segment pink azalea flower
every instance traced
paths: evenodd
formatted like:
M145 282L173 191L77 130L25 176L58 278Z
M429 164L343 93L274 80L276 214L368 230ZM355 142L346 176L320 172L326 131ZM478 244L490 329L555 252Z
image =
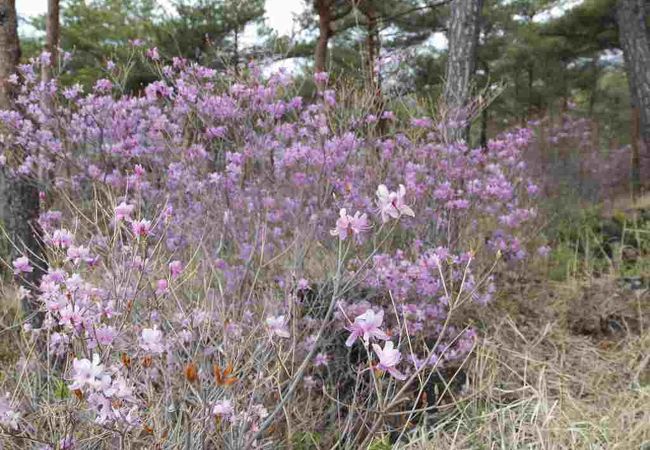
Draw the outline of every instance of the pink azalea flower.
M87 247L81 246L70 246L67 251L67 259L71 261L77 266L81 261L91 262L93 260L90 256L90 251Z
M183 265L182 265L181 261L176 260L169 263L169 267L170 273L172 278L175 278L180 275L183 269Z
M549 246L543 245L544 246L540 246L537 250L537 254L543 258L547 258L551 251L551 249Z
M146 237L150 234L151 230L151 221L144 219L132 222L132 231L136 237Z
M327 366L328 364L328 355L325 353L318 353L314 358L314 359L313 363L315 367L323 366Z
M287 322L284 315L278 316L270 316L266 319L266 323L268 328L272 335L276 335L283 338L289 338L290 334L287 326Z
M212 412L213 415L218 416L225 418L228 418L234 415L234 408L230 400L221 400L223 401L216 402L213 407Z
M405 204L404 198L406 191L404 185L400 184L397 192L388 190L388 189L384 184L378 186L376 193L377 197L377 205L383 222L385 223L391 218L398 219L403 215L413 217L415 216L414 212L409 206Z
M341 240L345 240L348 234L348 230L350 226L350 216L347 215L347 210L343 207L340 211L340 216L337 220L335 228L330 231L332 236L338 236Z
M108 346L112 344L117 334L115 327L111 326L103 326L96 329L93 337L96 338L97 343L101 345Z
M401 359L401 354L398 349L394 349L394 345L392 341L386 341L383 349L377 344L373 344L372 346L379 359L379 363L377 368L388 373L398 380L402 380L406 379L406 376L397 370L395 366L397 366Z
M121 202L115 209L115 217L116 221L122 221L120 220L130 221L132 217L130 217L134 210L134 205L126 204L125 202Z
M358 235L363 232L367 231L370 227L367 218L367 214L361 214L358 210L353 217L349 215L348 216L346 208L342 208L340 211L340 216L336 223L336 228L332 229L330 232L332 236L338 236L340 240L345 240L350 235Z
M346 347L351 347L358 338L362 338L366 346L368 344L371 337L376 339L387 340L390 338L380 328L383 322L384 313L381 309L379 313L375 313L372 309L368 309L365 313L356 317L351 325L345 329L352 332L346 341Z
M81 309L76 305L71 305L69 304L61 309L60 314L59 324L64 326L68 326L72 328L77 328L81 326L83 322L83 317Z
M160 59L159 53L157 47L152 47L154 48L147 49L145 52L146 56L152 60L156 61Z
M326 72L316 72L314 75L314 80L316 83L323 84L327 82L330 75Z
M51 245L62 248L66 248L72 245L73 240L73 236L68 230L64 229L58 229L54 231L50 240Z
M99 354L93 354L93 359L91 361L85 358L80 360L76 358L73 361L73 376L72 374L73 383L69 386L71 390L81 389L87 385L93 388L100 386L104 374L104 367L100 362Z
M30 263L29 259L25 256L21 256L12 262L14 269L14 275L18 275L21 273L29 273L33 272L33 268Z
M350 220L350 227L353 233L353 234L357 235L370 229L370 226L367 218L367 214L361 214L358 210Z
M157 295L161 295L168 291L168 281L165 279L159 279L156 284L156 290L155 292Z
M153 329L147 328L143 329L141 333L140 346L143 350L154 354L158 354L163 353L165 349L163 341L163 334L155 325Z

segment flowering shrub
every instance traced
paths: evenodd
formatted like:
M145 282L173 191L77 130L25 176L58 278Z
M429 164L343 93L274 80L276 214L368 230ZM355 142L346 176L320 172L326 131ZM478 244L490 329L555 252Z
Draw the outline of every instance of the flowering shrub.
M529 170L540 181L545 192L550 196L571 192L586 200L595 201L609 200L629 192L631 186L632 152L631 146L609 142L609 148L603 148L602 137L598 135L600 126L597 121L577 116L568 111L560 116L558 123L550 123L548 118L530 123L531 129L536 131L538 138L523 156L529 163Z
M37 77L40 60L20 68L17 110L0 112L1 157L7 173L33 176L43 185L41 225L49 266L39 285L20 289L17 295L37 298L45 317L41 329L25 327L23 359L12 377L14 393L0 403L0 424L10 435L43 443L42 448L70 448L85 440L109 440L117 445L199 445L212 448L245 448L285 439L297 430L323 430L334 426L343 445L361 445L374 432L386 431L385 414L404 409L403 398L408 392L419 392L437 367L461 363L473 346L475 331L451 323L452 311L488 302L496 288L490 275L496 260L516 261L526 257L525 228L536 213L529 201L538 189L527 177L520 155L533 136L524 128L490 141L487 151L442 143L431 119L400 120L388 110L380 114L389 124L380 135L374 113L342 104L322 73L318 75L319 94L312 102L293 95L294 82L282 72L264 80L254 66L240 79L176 59L167 67L148 54L162 77L137 95L120 94L115 66L85 95L79 86L60 87L56 79L44 85ZM10 268L18 279L38 263L22 255Z

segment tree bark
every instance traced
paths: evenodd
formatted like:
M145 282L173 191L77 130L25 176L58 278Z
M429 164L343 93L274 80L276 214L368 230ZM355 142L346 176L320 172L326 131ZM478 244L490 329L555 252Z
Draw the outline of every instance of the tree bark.
M487 131L489 118L489 114L488 109L490 105L488 102L482 105L481 113L480 132L480 137L479 139L480 145L485 153L488 149L488 140ZM489 84L490 76L490 69L489 64L485 61L480 61L482 69L485 73L485 77ZM487 90L489 86L486 86L486 90Z
M643 183L647 186L650 181L650 37L646 20L648 12L647 0L618 0L616 13L619 31L619 41L624 54L625 63L631 98L633 122L638 123L638 131L633 133L634 144L638 146L638 155L635 159L633 170L633 188L636 194Z
M32 296L26 296L22 301L23 312L29 319L33 326L40 327L42 317L35 302L36 292L46 266L38 227L39 207L39 198L38 189L34 180L15 174L10 174L2 167L4 181L0 186L3 190L0 195L6 202L4 206L4 225L11 242L12 254L11 259L21 255L27 256L34 269L32 273L24 274L19 279L20 284L32 292ZM17 31L17 18L15 4L15 0L0 0L0 109L9 109L13 107L13 89L8 79L16 70L20 56L20 46ZM7 163L12 165L19 156L9 155Z
M57 67L59 42L60 40L59 0L48 0L48 8L46 20L46 43L45 50L50 53L51 63L50 67L42 66L42 77L43 81L49 81L52 77L53 69Z
M0 108L7 109L11 108L13 91L11 84L8 82L8 78L15 73L20 56L20 49L17 31L17 18L15 4L15 0L0 0Z
M449 45L445 84L443 94L443 100L448 119L452 119L446 136L451 141L468 140L468 134L469 118L465 110L468 106L472 76L474 74L478 41L479 23L483 0L453 0L451 4L451 15L448 34Z
M315 0L314 7L319 17L319 36L315 51L314 73L326 72L327 66L327 56L329 39L332 35L332 29L331 25L332 19L332 11L331 13L332 0Z
M366 48L366 52L364 64L368 83L370 87L374 89L378 87L378 78L376 72L375 72L376 60L379 55L379 44L378 19L378 14L372 2L368 1L359 2L359 8L366 17L367 23Z

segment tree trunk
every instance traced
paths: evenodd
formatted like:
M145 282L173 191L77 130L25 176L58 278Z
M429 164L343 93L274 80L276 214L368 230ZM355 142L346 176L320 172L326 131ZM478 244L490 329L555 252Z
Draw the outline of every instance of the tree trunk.
M8 81L8 77L15 73L20 56L20 49L17 31L17 18L15 4L15 0L0 0L0 108L5 109L10 109L12 102L12 86Z
M633 188L636 195L642 183L647 185L650 181L650 39L646 19L648 14L646 0L618 0L617 5L617 16L620 44L623 51L632 104L632 114L634 122L638 121L638 130L633 137L638 148L638 156L635 160L633 170Z
M479 141L480 145L485 153L488 149L488 140L487 131L489 118L489 114L488 109L491 103L487 102L481 105L482 106L481 110L480 133ZM489 64L485 61L481 60L480 63L481 67L483 70L487 81L486 85L484 89L488 92L489 88L490 76L490 69Z
M59 0L48 0L48 8L46 20L46 43L45 50L50 53L51 63L50 67L42 66L42 77L43 81L47 81L51 79L53 70L58 64L58 48L60 39Z
M378 14L371 2L366 1L359 4L359 8L366 17L367 21L366 50L367 54L364 63L368 84L372 89L376 89L378 86L378 78L376 72L375 72L376 60L379 55L379 35L377 26Z
M22 299L22 305L25 316L29 318L33 326L40 327L42 315L38 313L35 302L36 292L45 268L45 261L38 228L39 206L39 200L38 189L34 181L22 176L7 173L3 167L3 182L0 186L3 190L0 195L6 202L4 214L5 228L12 242L12 259L18 256L23 255L28 257L34 269L32 273L25 274L19 280L22 286L30 290L33 294ZM8 81L8 77L15 73L20 56L20 48L17 30L17 18L15 6L15 0L0 0L0 109L10 109L13 105L13 90L11 85ZM7 164L16 163L8 157Z
M528 87L528 97L527 102L528 100L527 111L527 120L531 120L533 113L533 95L534 73L534 67L532 63L527 65Z
M315 51L314 73L326 72L327 66L327 53L329 40L332 34L331 24L332 20L331 8L332 0L315 0L314 7L319 17L319 36Z
M479 21L483 0L453 0L451 4L451 15L448 34L449 45L446 72L446 79L443 94L444 107L450 122L447 136L450 141L467 140L468 136L469 116L466 110L468 106L472 76L475 68L479 28Z

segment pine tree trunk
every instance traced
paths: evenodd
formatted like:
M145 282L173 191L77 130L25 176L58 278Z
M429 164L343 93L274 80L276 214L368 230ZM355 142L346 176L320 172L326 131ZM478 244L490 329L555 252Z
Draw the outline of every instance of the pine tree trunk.
M5 109L10 109L12 102L12 87L8 80L9 76L15 73L20 56L20 49L17 31L17 18L15 4L15 0L0 0L0 108Z
M446 72L446 79L443 94L443 99L448 118L452 120L447 136L450 141L467 140L469 123L466 109L468 105L472 78L475 69L480 16L483 0L453 0L451 4L451 15L448 34L449 45Z
M11 85L8 81L9 76L13 74L19 59L20 52L17 37L17 20L14 0L0 0L0 109L11 109L11 103L12 93ZM4 173L4 169L0 166L0 222L5 225L7 206L7 181Z
M38 228L39 206L39 200L38 189L34 181L21 176L10 175L5 171L3 175L4 179L0 186L2 190L0 197L6 202L4 206L4 225L12 243L12 259L23 254L28 257L34 269L32 273L27 274L19 279L20 283L32 292L32 296L24 297L22 305L25 316L30 318L32 325L39 327L42 320L42 315L38 313L35 301L36 292L45 268L45 261ZM13 89L7 78L15 72L20 56L20 48L17 30L17 18L15 6L15 0L0 0L0 109L10 109L13 105ZM15 162L8 158L8 164Z
M376 89L378 85L378 78L375 71L376 60L379 55L379 35L377 26L378 14L371 2L362 2L359 6L366 17L367 21L366 50L367 53L365 62L365 66L368 83L371 88Z
M617 17L619 32L619 39L624 55L627 75L631 96L633 121L637 123L638 131L633 134L634 143L638 148L638 155L636 155L633 170L633 188L636 194L641 184L650 184L650 37L646 21L648 12L647 0L618 0L617 5Z
M331 23L332 19L331 10L331 0L315 0L314 7L319 17L319 37L316 45L315 54L314 73L326 72L327 68L327 53L329 40L332 34Z
M48 9L46 19L46 43L45 50L50 53L52 67L43 66L42 71L42 80L51 80L53 68L57 68L59 42L60 38L59 4L59 0L48 0Z

